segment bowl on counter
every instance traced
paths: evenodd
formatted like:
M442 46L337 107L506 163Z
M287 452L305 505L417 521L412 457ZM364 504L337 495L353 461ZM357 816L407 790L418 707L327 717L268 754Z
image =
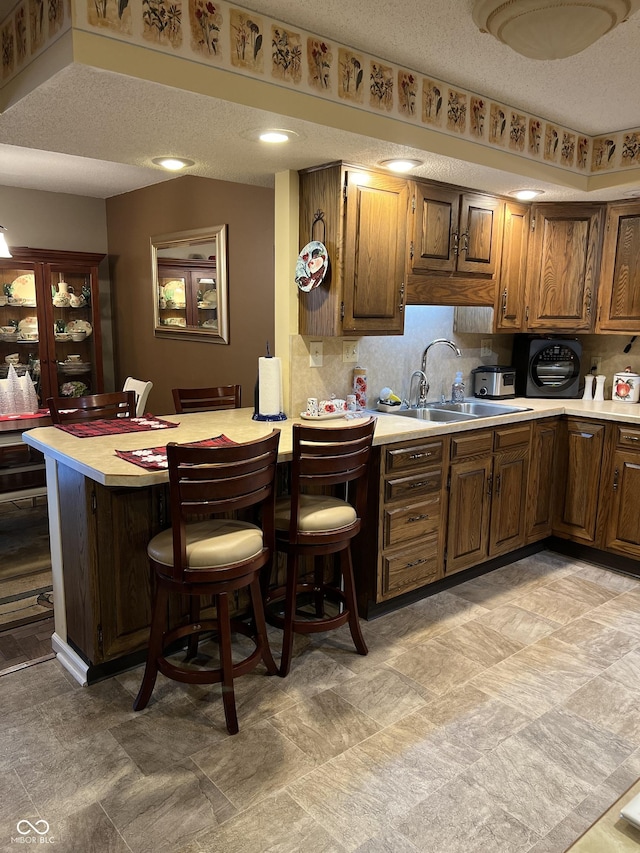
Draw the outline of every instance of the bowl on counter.
M72 339L70 334L68 333L55 333L55 340L58 342L67 342L71 340Z

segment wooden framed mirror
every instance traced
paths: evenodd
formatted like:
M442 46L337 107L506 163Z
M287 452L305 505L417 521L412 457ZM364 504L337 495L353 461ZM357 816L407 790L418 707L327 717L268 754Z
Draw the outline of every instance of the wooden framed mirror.
M227 225L219 225L196 230L151 236L151 252L154 310L154 334L159 337L201 340L222 344L229 344L227 260Z

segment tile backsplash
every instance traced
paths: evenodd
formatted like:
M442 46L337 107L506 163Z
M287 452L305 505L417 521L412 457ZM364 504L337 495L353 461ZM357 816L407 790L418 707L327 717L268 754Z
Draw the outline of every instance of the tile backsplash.
M449 338L463 351L460 359L447 346L435 346L429 352L426 372L430 386L429 399L436 400L443 394L449 399L456 370L462 371L468 397L473 393L471 369L484 364L511 364L512 335L454 333L454 308L445 306L406 306L405 335L352 338L323 338L323 367L310 368L309 357L311 342L319 339L292 335L290 340L292 416L304 410L307 398L329 399L332 395L341 399L352 392L353 369L357 364L343 362L343 340L358 340L358 365L367 369L369 405L374 408L381 388L389 386L402 398L408 397L410 377L413 371L420 368L424 349L435 338ZM622 352L632 336L618 335L579 335L583 348L583 373L588 373L593 356L601 359L600 372L606 375L605 396L610 399L613 375L628 366L640 374L640 336L628 353ZM491 343L489 356L481 356L482 341L488 339Z
M389 386L402 398L408 397L410 377L413 371L420 368L425 347L436 338L449 338L461 349L463 357L459 358L446 346L434 346L429 353L426 373L430 384L429 399L438 399L443 392L448 399L456 371L461 370L467 387L467 394L472 394L470 370L481 364L510 364L512 336L491 336L476 334L453 334L454 308L437 306L407 306L406 311L404 336L358 337L358 365L366 368L367 372L369 404L374 408L381 388ZM344 338L323 338L323 368L309 367L309 354L312 338L291 336L292 414L302 411L309 396L326 399L332 396L343 398L351 392L354 363L343 363L342 356ZM490 356L480 357L481 339L491 337L492 351Z

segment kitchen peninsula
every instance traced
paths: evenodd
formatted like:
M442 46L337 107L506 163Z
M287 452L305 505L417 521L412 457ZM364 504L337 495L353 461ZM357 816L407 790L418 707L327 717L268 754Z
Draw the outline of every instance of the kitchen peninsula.
M639 512L629 530L629 501L639 501L640 439L640 406L608 402L520 399L511 402L528 410L470 421L443 424L381 413L377 419L372 466L371 502L365 546L358 560L362 615L375 615L375 606L411 591L418 594L429 584L454 573L553 534L640 561ZM61 662L82 685L120 668L126 656L145 649L150 615L150 579L145 547L155 533L169 526L166 471L148 471L116 456L114 451L142 449L169 441L188 443L224 434L234 441L248 441L268 434L274 425L281 430L280 461L290 460L292 420L272 424L252 420L252 409L165 416L178 427L160 433L150 431L80 439L51 426L24 432L25 443L45 454L55 609L53 648ZM470 551L449 518L458 486L463 497L473 498L479 534L470 536L474 551ZM503 491L506 527L515 534L497 536L495 494ZM552 518L539 518L543 505L551 512L551 495L561 493ZM518 482L510 480L510 470L521 472ZM616 514L627 524L622 534ZM495 502L483 504L487 492ZM450 554L460 545L454 562ZM612 477L613 497L607 486ZM476 553L479 542L486 548Z

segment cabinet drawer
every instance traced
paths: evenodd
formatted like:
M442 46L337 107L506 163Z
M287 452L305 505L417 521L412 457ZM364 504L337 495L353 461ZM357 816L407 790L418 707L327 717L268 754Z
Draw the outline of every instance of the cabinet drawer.
M530 424L499 428L494 429L494 450L504 450L523 445L527 445L530 441L531 429Z
M493 433L489 430L481 430L472 432L459 434L452 437L451 446L451 459L453 460L492 452L493 446Z
M442 482L442 471L440 467L432 470L410 476L390 478L385 482L384 495L386 503L403 499L413 500L440 490Z
M386 454L386 473L395 473L413 470L442 461L443 455L443 440L431 442L387 449Z
M384 514L384 548L395 545L404 541L409 541L437 531L440 523L440 500L439 495L428 501L410 506L394 509L385 509Z
M640 450L640 427L617 426L617 444L623 447Z
M413 547L391 556L382 556L381 598L388 598L435 581L440 575L438 539L434 536Z

